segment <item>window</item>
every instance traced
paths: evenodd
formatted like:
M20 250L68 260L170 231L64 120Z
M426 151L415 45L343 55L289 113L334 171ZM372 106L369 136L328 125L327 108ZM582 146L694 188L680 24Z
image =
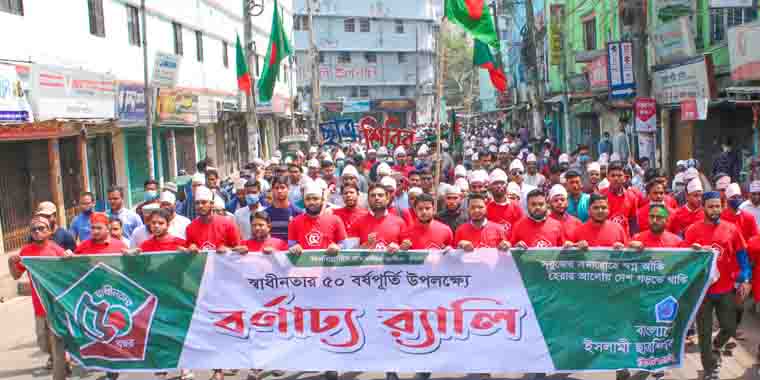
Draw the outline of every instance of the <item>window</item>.
M583 22L584 36L584 44L585 50L596 50L596 28L595 17L590 19Z
M294 15L294 27L293 25L294 30L308 31L310 27L309 22L308 16L300 15Z
M406 97L408 92L406 86L402 86L400 87L399 88L399 96L404 97Z
M89 19L90 29L90 34L101 37L105 37L104 16L103 8L103 4L102 0L88 0Z
M402 52L399 52L398 55L398 63L405 63L408 61L408 57L407 57L406 53Z
M326 59L325 54L324 52L319 52L319 63L321 64L325 63Z
M347 32L355 32L355 19L352 18L348 18L344 20L344 31Z
M365 54L365 59L367 63L376 63L377 61L377 57L376 53L372 52L368 52L366 53Z
M404 25L403 20L395 20L395 33L399 34L403 34L404 32Z
M182 26L182 25L176 22L172 24L173 29L174 41L174 53L179 56L183 56L183 49Z
M349 52L340 52L338 56L338 63L351 63L351 57Z
M359 21L360 32L365 33L371 32L370 31L370 20L367 18L361 18Z
M0 0L0 11L9 13L23 16L23 0Z
M196 57L198 62L203 62L203 36L201 31L195 31L196 43Z
M753 8L720 8L718 9L710 9L710 28L712 42L722 41L726 39L726 33L729 28L742 24L750 22L757 19L757 10Z
M222 41L222 52L223 56L222 59L224 67L227 68L229 67L228 52L228 45L226 41Z
M351 87L351 92L350 97L354 98L358 97L359 92L359 88L357 87Z
M360 88L359 86L359 97L360 97L364 98L369 97L369 88L365 86L361 86Z
M130 5L126 6L128 18L128 31L129 41L130 45L141 46L140 29L139 12L137 8Z

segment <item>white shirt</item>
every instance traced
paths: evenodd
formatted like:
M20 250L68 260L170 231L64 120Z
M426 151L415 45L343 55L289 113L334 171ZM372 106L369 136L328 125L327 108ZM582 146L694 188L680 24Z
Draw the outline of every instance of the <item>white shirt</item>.
M186 239L186 228L192 222L187 218L176 213L169 225L168 230L169 235L183 239ZM133 232L131 237L130 237L128 246L131 248L138 248L142 243L151 238L151 234L148 230L146 225L142 225Z
M247 240L252 238L251 222L250 218L251 216L251 212L250 207L245 207L237 210L234 214L234 220L237 226L241 236L241 240ZM256 211L262 211L264 208L259 204Z
M145 241L150 239L151 235L148 231L146 225L142 225L135 229L129 239L129 248L138 248Z
M535 175L531 175L526 173L524 176L524 184L530 185L536 187L542 187L546 180L544 175L540 173L536 173Z
M760 206L754 206L750 200L746 200L740 205L739 209L742 210L746 211L752 214L759 226L760 224Z

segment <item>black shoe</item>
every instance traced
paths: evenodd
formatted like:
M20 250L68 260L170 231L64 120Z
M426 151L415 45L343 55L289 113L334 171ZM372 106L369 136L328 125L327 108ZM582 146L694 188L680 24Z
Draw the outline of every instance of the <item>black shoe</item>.
M429 380L431 376L431 373L427 372L419 372L415 374L414 379L415 380Z
M106 375L106 379L109 380L117 380L119 376L119 373L113 372L107 372Z
M337 371L326 371L323 376L325 380L339 380L339 376Z
M619 370L617 371L616 372L616 380L629 380L631 376L630 372L627 370Z
M385 375L386 380L400 380L398 374L395 372L386 372L386 377Z

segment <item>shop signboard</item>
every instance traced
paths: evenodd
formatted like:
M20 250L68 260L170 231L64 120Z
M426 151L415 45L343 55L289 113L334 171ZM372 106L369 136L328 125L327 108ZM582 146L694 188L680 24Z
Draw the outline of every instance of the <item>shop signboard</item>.
M143 84L120 83L119 86L117 102L117 116L120 123L136 123L145 121L146 103L144 88Z
M221 98L213 96L205 95L198 95L198 116L200 124L215 124L218 120L218 110L219 112L218 102L221 102Z
M33 89L32 93L33 105L39 120L60 119L114 119L116 115L114 104L116 100L117 87L115 78L110 75L46 65L33 65Z
M654 3L655 14L661 19L668 19L680 15L686 15L691 13L695 10L696 4L696 0L655 0Z
M696 47L688 16L682 16L672 21L662 24L656 28L652 36L652 40L655 52L656 60L656 64L663 64L683 60L696 55Z
M728 30L728 47L730 63L731 79L735 81L752 80L760 79L760 50L755 45L760 39L760 23L755 23L740 25Z
M195 125L199 122L199 96L187 90L171 89L162 89L159 93L157 103L157 119L159 123L170 124Z
M589 81L591 90L607 90L609 85L608 76L607 60L607 56L603 55L596 58L589 64L588 69Z
M607 43L608 71L610 97L614 99L634 96L636 86L633 63L633 43L629 41L619 41Z
M637 98L634 103L635 127L637 132L656 132L657 125L656 108L656 100L652 98Z
M757 8L757 4L756 0L710 0L709 4L710 8Z
M403 112L415 109L415 101L408 99L400 99L396 100L375 100L371 101L371 107L373 111L386 112Z
M0 123L21 123L33 121L33 113L21 80L19 76L15 65L8 65L0 64Z
M343 102L343 106L342 113L364 113L369 112L370 108L370 100L346 100Z
M705 99L709 100L715 96L715 85L713 77L713 69L712 62L709 56L700 56L681 62L667 65L655 66L653 73L653 92L658 104L678 104L683 100L688 98Z
M155 88L175 88L177 82L180 64L180 57L176 55L160 52L156 52L154 63L154 69L152 75L151 86Z

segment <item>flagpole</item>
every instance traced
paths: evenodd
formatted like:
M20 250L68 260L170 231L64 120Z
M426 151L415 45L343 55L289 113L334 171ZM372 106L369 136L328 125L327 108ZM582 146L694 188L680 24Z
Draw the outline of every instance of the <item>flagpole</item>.
M144 81L145 110L146 133L146 149L148 164L148 179L155 179L155 169L152 126L152 113L153 91L149 83L148 64L147 29L146 23L147 19L146 14L145 0L141 0L140 7L142 23L141 27L143 51Z
M443 86L445 66L445 58L446 50L443 41L443 37L446 31L447 20L446 20L445 16L441 18L441 25L438 37L438 62L437 82L436 108L434 111L434 118L436 126L436 146L435 150L436 154L436 168L434 184L437 192L441 177L442 156L441 153L441 110L443 91ZM436 193L434 196L434 209L437 213L438 197Z
M244 30L244 48L246 61L251 79L251 89L250 93L246 93L246 101L247 107L246 120L248 127L249 162L256 158L260 158L260 151L259 149L260 139L258 118L256 112L256 86L255 84L256 80L252 72L254 67L252 59L257 59L253 53L251 47L253 42L252 19L252 7L259 7L263 12L263 2L260 6L253 1L249 0L243 0ZM252 136L254 141L250 141Z

